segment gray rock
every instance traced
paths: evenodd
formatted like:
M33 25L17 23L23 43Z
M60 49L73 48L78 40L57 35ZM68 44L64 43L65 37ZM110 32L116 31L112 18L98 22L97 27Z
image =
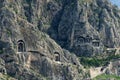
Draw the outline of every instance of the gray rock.
M89 78L89 73L84 71L83 66L81 65L77 56L94 56L98 54L102 54L104 52L104 48L113 48L119 46L119 35L120 16L120 12L118 8L113 6L106 0L92 0L94 1L88 0L51 0L1 0L0 3L0 58L4 61L0 65L0 72L11 76L17 79L22 80L81 80Z

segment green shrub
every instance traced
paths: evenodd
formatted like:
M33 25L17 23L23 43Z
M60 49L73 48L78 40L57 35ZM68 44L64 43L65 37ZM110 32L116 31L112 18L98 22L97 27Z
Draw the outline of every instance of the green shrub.
M3 52L2 48L1 50L0 48L0 54L4 53Z
M6 29L6 33L7 33L9 37L10 35L11 37L12 33L9 29Z
M92 66L93 67L106 66L108 65L110 61L115 60L119 58L120 58L120 55L110 55L104 58L92 57L94 58L85 57L81 57L80 60L81 64L85 66L85 67L89 67Z
M92 66L98 67L99 66L105 64L105 62L103 60L95 58L81 58L80 60L81 64L89 67Z

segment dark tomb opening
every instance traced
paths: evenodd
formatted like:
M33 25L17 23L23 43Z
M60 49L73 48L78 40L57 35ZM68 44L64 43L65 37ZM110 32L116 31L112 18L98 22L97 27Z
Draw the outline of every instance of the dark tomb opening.
M83 44L85 42L85 38L83 37L79 37L78 40L78 44Z
M18 52L25 52L25 44L23 40L20 40L17 42L18 46Z
M100 43L99 41L95 40L91 43L94 45L92 46L99 47Z
M58 52L54 52L55 60L56 61L60 61L60 54Z

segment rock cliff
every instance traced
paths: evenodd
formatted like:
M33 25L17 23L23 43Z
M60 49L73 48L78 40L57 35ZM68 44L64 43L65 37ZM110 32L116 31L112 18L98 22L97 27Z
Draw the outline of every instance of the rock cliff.
M41 14L46 15L42 12L39 12L46 6L42 6L41 4L45 5L48 1L37 0L35 1L29 0L23 1L25 0L1 0L0 3L0 29L0 56L1 60L0 67L0 72L4 75L14 77L15 79L24 80L67 80L71 79L74 80L82 78L81 79L87 78L86 77L85 73L86 74L83 70L83 68L78 59L75 55L64 49L63 49L52 39L44 32L42 32L37 25L37 20L41 20L42 19L37 17L41 15ZM34 12L34 8L38 10L36 10ZM35 5L38 4L37 6ZM39 8L38 6L39 4Z
M63 9L64 11L61 15L59 22L58 25L52 25L53 29L52 30L56 32L52 32L51 30L51 37L55 39L61 46L75 53L79 56L83 55L84 56L89 56L102 53L104 52L104 48L111 48L118 47L119 45L119 30L120 10L116 7L111 5L111 3L106 0L84 0L86 1L80 0L74 0L66 5ZM55 21L52 23L56 23Z
M108 0L0 0L0 73L1 79L7 79L18 80L16 79L23 80L83 80L91 77L88 70L83 68L83 67L80 63L80 61L77 56L94 56L99 54L103 54L106 50L106 48L114 48L119 47L119 38L120 32L119 28L120 22L120 10L116 7L111 4ZM111 69L107 70L110 71Z

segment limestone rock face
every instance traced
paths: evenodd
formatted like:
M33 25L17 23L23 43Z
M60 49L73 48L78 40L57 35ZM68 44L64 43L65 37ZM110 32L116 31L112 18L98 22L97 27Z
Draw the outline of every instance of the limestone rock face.
M118 8L112 5L106 0L0 0L0 76L10 76L15 78L13 79L26 80L83 80L89 77L89 72L84 71L83 67L80 63L79 60L76 56L92 56L103 53L105 48L113 48L119 46L119 38L120 32L119 28L120 22L120 12Z
M58 25L54 26L51 27L58 27L53 30L57 32L55 33L51 31L51 37L52 37L63 47L75 53L79 56L79 55L88 56L94 55L96 54L103 53L105 47L109 48L118 47L119 45L119 30L120 10L116 7L111 5L111 3L106 0L87 0L83 1L78 0L74 0L66 5L63 9L64 9L64 12L62 14Z
M110 74L114 75L112 74L119 76L120 76L120 71L119 73L120 69L120 63L119 65L120 61L120 60L115 60L111 62L110 63L109 65L106 69L106 74Z
M78 59L74 54L72 54L68 51L63 49L52 39L44 32L43 33L41 29L38 25L38 23L40 24L39 20L41 20L45 18L40 18L40 16L46 17L46 15L42 10L48 6L49 6L48 9L52 9L55 12L57 5L59 9L59 7L57 3L54 4L54 1L34 0L7 0L2 0L0 3L0 73L3 75L8 75L15 78L15 79L24 80L71 80L69 79L75 80L82 79L89 77L89 76L86 77L86 73L82 70L83 68ZM49 15L49 18L46 18L45 21L51 19ZM43 26L45 27L43 28L48 27L43 25ZM60 5L62 4L60 1Z
M33 0L7 0L9 1L4 0L2 1L1 2L1 9L5 9L4 7L8 8L8 10L5 10L0 13L5 15L3 16L9 17L13 18L14 22L15 21L18 21L14 19L15 18L18 17L19 19L21 18L25 20L33 25L41 31L48 33L50 36L52 38L62 47L74 53L79 56L92 56L97 54L104 53L104 49L107 47L108 48L118 47L119 45L119 26L120 10L116 7L106 0L84 0L86 1L80 0ZM10 20L6 20L7 18L5 20L1 21L3 23L4 21L9 22L10 22ZM7 12L10 14L3 14ZM14 15L12 14L16 14L16 17Z

